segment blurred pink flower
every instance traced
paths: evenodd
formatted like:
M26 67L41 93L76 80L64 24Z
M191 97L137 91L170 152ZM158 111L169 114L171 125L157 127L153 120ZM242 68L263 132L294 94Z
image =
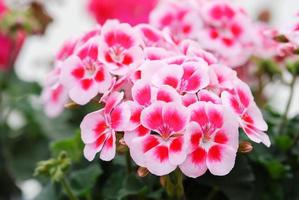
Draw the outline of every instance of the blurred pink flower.
M126 22L132 25L135 25L139 23L143 23L148 22L148 17L150 12L155 6L158 2L158 0L121 0L123 1L115 0L90 0L88 4L88 9L90 12L96 19L101 25L108 19L117 19L122 22Z
M3 0L0 0L0 18L1 16L7 9L7 8Z
M13 62L16 58L22 46L26 36L24 32L20 31L16 34L15 38L12 38L5 34L0 32L0 71L7 71L12 66Z

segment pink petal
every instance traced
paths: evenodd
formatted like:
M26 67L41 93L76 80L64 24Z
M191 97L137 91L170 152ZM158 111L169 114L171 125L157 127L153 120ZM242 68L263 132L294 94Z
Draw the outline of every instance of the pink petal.
M124 96L124 93L122 92L112 92L108 97L106 101L105 102L105 106L104 110L105 114L109 114L112 110L114 108L120 103Z
M130 145L132 140L138 137L142 137L149 134L151 130L147 129L141 125L139 125L139 126L135 128L135 129L131 131L127 131L125 132L124 137L125 142L129 147Z
M145 127L151 130L159 130L163 125L162 110L165 103L160 101L158 101L145 108L141 113L141 124Z
M206 152L203 148L199 147L198 147L190 154L188 156L184 162L179 167L183 173L187 176L192 178L196 178L202 175L207 171L206 160Z
M232 169L235 163L236 153L236 151L229 147L221 145L212 145L209 149L207 157L207 166L209 170L213 175L222 176L227 175Z
M106 133L102 133L97 139L95 142L88 144L85 145L83 152L84 156L87 160L92 161L97 153L101 151L104 145L107 138L107 134Z
M99 92L99 93L103 93L107 92L112 84L112 78L110 74L107 70L103 64L101 64L94 77L94 79L97 85Z
M198 101L196 94L186 93L188 94L183 95L182 99L183 101L183 105L187 107L192 104Z
M181 137L177 137L170 142L169 149L169 162L174 165L178 165L183 163L185 160L187 156L186 147L187 149L186 142L184 136L179 136Z
M175 133L182 131L186 126L189 121L190 117L189 111L187 108L180 104L173 102L171 103L167 103L163 108L163 113L162 111L164 125L166 126L174 132L177 132Z
M188 141L187 143L188 149L188 153L190 153L194 151L200 145L203 135L203 133L201 127L195 122L190 122L187 127L185 133L186 137Z
M137 103L143 106L146 106L151 104L152 98L152 90L150 85L148 82L141 80L139 80L135 82L132 88L132 97L134 101L139 102Z
M157 138L152 135L146 135L143 137L138 137L134 138L131 142L127 143L130 144L129 148L131 157L137 165L145 167L146 165L145 157L144 155L150 150L160 144Z
M116 152L116 139L114 131L113 131L109 134L108 134L107 138L100 154L100 158L101 160L108 161L112 160L115 156Z
M196 102L198 103L195 103L189 106L191 113L191 119L189 120L197 122L200 126L205 126L209 121L208 117L205 110L204 104L200 102Z
M180 66L176 65L168 65L168 66L163 68L156 72L156 74L152 77L152 81L155 86L159 87L163 85L168 85L176 89L180 84L181 79L183 74L183 70Z
M223 115L221 111L222 106L210 103L206 103L206 110L210 123L212 123L215 128L221 128L224 122Z
M86 104L98 94L98 89L95 83L92 79L84 79L79 86L75 86L71 89L69 91L69 97L76 103L80 105L84 105Z
M110 117L111 121L111 126L113 130L117 131L121 131L128 130L128 125L130 121L131 114L129 105L125 103L122 103L120 104L112 110Z
M214 93L210 91L206 90L200 90L197 94L198 100L201 101L207 102L211 102L215 104L219 104L221 103L221 99Z
M163 85L157 89L156 96L156 100L160 101L169 102L175 102L180 103L182 102L181 95L179 95L177 91L172 87L167 85Z
M158 176L162 176L168 174L173 171L174 171L177 166L170 163L169 158L169 151L167 146L159 145L161 146L157 146L148 151L145 155L146 165L147 169L153 174L157 175Z
M98 110L100 111L97 111L90 113L84 117L80 125L81 133L81 137L84 143L91 143L95 142L100 135L105 132L108 127L107 128L106 122L104 116L103 110Z
M89 42L86 44L78 50L77 54L80 59L82 60L86 58L87 57L88 57L93 60L97 60L98 58L98 44L95 42Z
M71 56L66 60L61 63L62 66L60 76L60 81L64 87L65 86L66 88L70 88L77 84L79 80L81 80L84 76L85 72L81 70L83 65L79 57L75 56Z
M190 92L197 92L198 90L203 88L207 86L209 83L208 67L206 62L202 60L198 60L197 62L190 62L183 64L184 72L183 78L186 82L186 84L183 89L183 91Z
M143 107L136 103L137 102L130 101L126 101L128 102L124 102L129 106L131 114L130 120L128 126L128 128L127 129L131 131L132 130L136 129L140 124L140 118L141 112L143 108Z
M250 106L249 106L247 110L247 114L252 117L254 127L255 127L260 130L262 131L266 131L268 129L268 125L267 124L263 118L263 116L260 110L257 106L255 102L252 102Z

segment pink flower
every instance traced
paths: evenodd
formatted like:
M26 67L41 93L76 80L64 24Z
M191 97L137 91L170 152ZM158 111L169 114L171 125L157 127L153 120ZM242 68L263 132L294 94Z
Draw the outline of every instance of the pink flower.
M102 28L101 38L100 47L101 45L100 57L108 66L111 73L118 75L124 75L133 70L134 70L134 65L144 59L142 48L141 50L142 41L140 37L129 24L121 24L117 21L113 21L109 20Z
M148 17L149 13L154 7L158 2L158 0L124 0L121 2L117 0L89 0L88 8L91 13L96 19L100 24L104 24L106 20L111 19L118 19L119 21L128 23L132 25L136 25L136 24L148 22Z
M175 43L179 43L183 39L187 38L192 39L196 39L198 32L202 26L202 21L198 13L192 7L192 5L185 1L176 2L174 1L163 1L151 12L150 19L150 23L161 30L166 30L170 34L172 38Z
M261 111L258 108L254 100L249 87L243 82L239 80L235 84L235 89L230 92L224 91L221 96L223 104L231 108L237 117L238 117L239 123L241 127L249 138L253 141L258 143L263 142L268 148L270 145L270 140L268 136L264 131L267 131L268 128L266 123L263 118Z
M202 175L209 169L210 172L215 175L222 176L228 174L234 166L236 154L238 147L238 124L236 119L232 116L231 112L221 105L217 105L210 103L198 102L190 106L191 114L191 122L186 131L190 135L190 139L188 141L188 155L186 160L179 167L185 175L194 178Z
M89 102L93 98L100 93L102 94L106 92L110 88L112 83L112 79L110 74L106 66L102 62L98 60L99 49L98 48L98 42L97 38L93 38L95 39L90 40L80 48L76 52L76 53L68 58L63 64L60 80L63 85L67 88L69 95L72 100L78 104L83 105Z
M157 71L152 77L152 81L155 86L159 87L163 85L168 85L174 88L181 94L186 93L184 92L191 93L195 93L209 84L208 65L204 60L200 59L196 61L189 61L185 62L180 65L172 64L166 66Z
M257 32L256 36L257 34L259 41L255 48L255 55L258 57L266 59L272 58L277 55L277 49L278 49L280 45L278 42L273 39L276 35L277 37L277 30L274 29L270 27L266 24L262 23L256 23L255 26Z
M81 131L81 137L85 145L84 150L84 155L86 159L90 161L94 159L95 155L100 151L100 159L106 161L110 161L115 157L116 149L116 131L125 131L130 118L130 110L126 103L121 103L124 95L125 94L117 92L113 92L109 97L105 103L105 107L98 111L93 112L85 116L80 125Z
M140 121L140 116L143 109L149 106L154 102L157 101L170 102L174 102L181 103L181 96L177 93L175 89L167 85L165 85L159 88L153 87L150 83L143 80L137 80L134 84L131 90L132 92L132 97L133 101L127 101L131 111L131 115L130 122L127 127L132 131L126 131L124 135L125 142L130 145L132 138L141 137L151 132L143 126Z
M5 12L7 9L6 5L5 4L4 0L0 0L0 20L1 18L1 17Z
M221 62L227 65L232 67L236 67L246 63L246 62L252 54L254 45L257 43L257 36L254 31L253 24L249 18L244 12L244 11L226 2L220 1L208 1L202 5L201 12L204 18L205 28L200 31L198 35L198 41L204 49L208 50L214 53Z
M171 172L186 159L187 147L185 141L187 140L185 130L189 121L189 113L188 109L180 104L174 102L168 103L158 101L145 108L141 113L141 124L152 132L144 137L137 137L131 141L130 149L130 153L134 161L139 165L147 168L150 172L159 176L165 175Z
M0 47L1 45L0 52L0 71L6 71L10 69L10 68L14 63L22 47L26 37L26 34L22 31L18 31L15 36L16 37L12 37L0 32Z
M63 85L59 82L59 78L61 71L61 67L58 62L56 69L55 67L49 74L48 74L43 91L41 96L44 107L44 110L47 116L53 118L51 117L56 117L60 114L61 114L64 109L64 106L67 102L68 98L67 91Z

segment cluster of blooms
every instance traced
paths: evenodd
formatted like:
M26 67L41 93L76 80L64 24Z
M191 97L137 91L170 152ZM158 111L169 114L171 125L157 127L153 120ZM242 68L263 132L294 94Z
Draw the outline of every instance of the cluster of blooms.
M231 67L237 67L246 64L251 56L266 57L266 58L275 55L276 51L277 43L270 37L273 31L264 24L252 21L245 11L242 8L235 6L229 1L217 0L208 0L196 1L192 0L182 1L177 1L167 0L162 2L150 13L150 23L156 27L169 33L174 42L178 43L187 38L191 38L197 41L202 48L211 52L223 63Z
M0 72L9 70L11 66L23 44L25 38L25 34L21 31L17 32L15 39L11 37L5 33L0 29ZM5 14L9 11L5 4L3 0L0 0L0 23Z
M281 30L280 32L277 32L275 36L284 38L282 42L283 43L279 43L278 54L282 59L292 58L294 55L294 53L299 54L299 12L296 17L297 21L298 22L289 25L289 27L286 27L285 30Z
M57 116L62 110L64 104L70 100L80 105L84 105L91 101L98 103L101 109L85 116L80 125L82 139L85 145L84 155L89 161L93 160L98 152L101 160L110 161L115 157L117 145L120 145L119 138L128 146L132 158L137 165L147 168L150 172L156 175L165 175L179 167L186 176L197 177L203 174L208 170L215 175L225 175L233 168L239 144L239 127L241 127L249 138L255 142L261 142L270 147L270 140L266 134L267 126L255 102L248 86L238 78L235 71L219 63L213 55L201 49L196 41L184 40L179 43L175 43L169 34L147 24L141 24L133 27L115 20L109 20L102 27L98 27L77 39L67 42L57 56L56 67L49 75L43 95L46 111L50 116Z

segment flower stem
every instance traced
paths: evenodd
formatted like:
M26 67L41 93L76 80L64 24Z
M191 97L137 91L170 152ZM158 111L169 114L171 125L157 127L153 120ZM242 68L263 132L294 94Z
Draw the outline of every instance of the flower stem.
M291 83L289 84L290 90L290 92L287 103L285 110L282 116L281 122L279 130L279 133L283 133L284 130L287 122L289 110L290 110L290 106L294 95L294 91L296 80L296 75L293 75L293 77Z
M126 159L127 172L130 173L132 172L132 166L131 159L129 151L125 153L127 154L125 155Z
M213 200L218 192L219 191L218 187L213 187L213 188L209 194L208 195L206 199L207 200Z
M184 200L186 199L185 196L183 182L183 175L181 171L177 169L175 172L166 176L165 184L165 188L168 196L170 197L170 199L180 200Z
M70 200L78 200L78 199L74 194L72 191L72 190L69 184L68 183L68 182L65 177L63 177L60 182L62 185Z

